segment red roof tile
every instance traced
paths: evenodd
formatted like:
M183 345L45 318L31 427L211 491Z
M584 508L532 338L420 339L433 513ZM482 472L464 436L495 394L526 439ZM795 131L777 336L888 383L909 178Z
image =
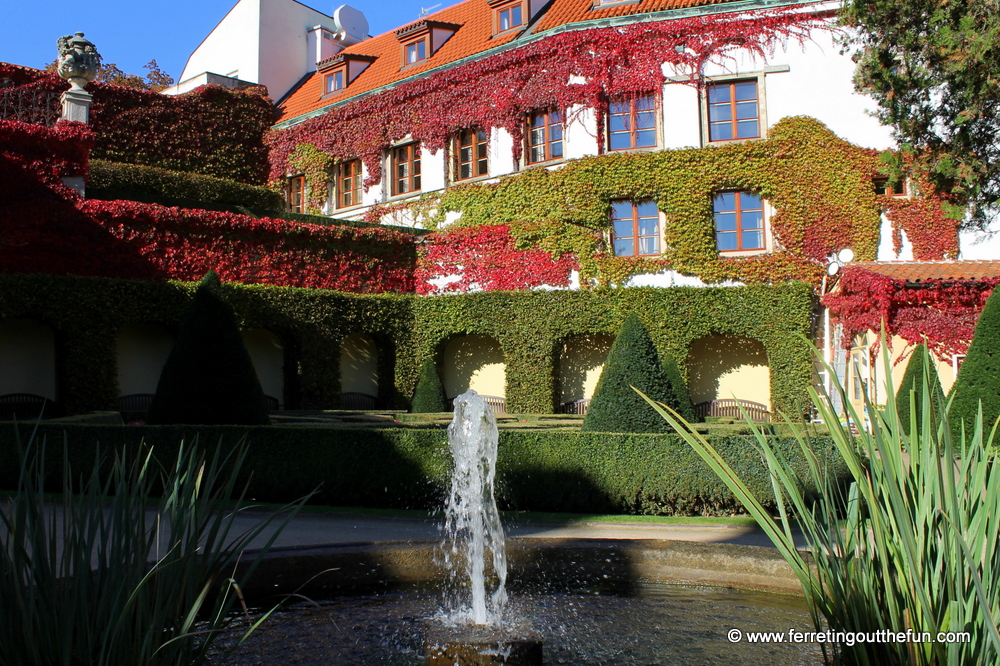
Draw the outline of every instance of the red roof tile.
M369 39L347 48L341 52L377 56L377 60L346 88L331 95L323 96L322 77L311 75L279 105L280 121L287 121L329 105L458 61L510 42L523 33L514 30L494 38L492 10L486 0L465 0L420 20L462 25L453 36L447 40L435 54L420 63L402 69L401 45L396 33L412 24ZM640 0L636 3L595 9L592 0L553 0L550 7L531 29L533 34L570 23L674 9L720 4L730 0Z
M1000 260L969 260L965 261L876 262L853 262L848 266L852 268L860 268L896 279L914 283L934 279L978 279L992 277L1000 277Z

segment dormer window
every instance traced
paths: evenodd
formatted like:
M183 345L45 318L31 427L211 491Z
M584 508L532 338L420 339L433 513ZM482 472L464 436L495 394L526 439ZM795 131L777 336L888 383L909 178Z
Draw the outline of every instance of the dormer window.
M425 19L399 29L395 33L402 46L402 68L412 66L429 59L453 36L461 26L460 25Z
M493 34L496 35L520 28L524 27L528 14L528 8L525 0L490 0L489 4L493 9Z
M427 55L426 40L422 40L412 44L405 45L405 64L410 65L426 59Z
M344 88L344 72L341 70L326 75L324 87L324 92L327 94L333 93Z
M348 86L375 61L377 57L358 54L346 54L342 53L318 63L318 68L324 77L323 82L323 95L329 95L334 94L344 89Z

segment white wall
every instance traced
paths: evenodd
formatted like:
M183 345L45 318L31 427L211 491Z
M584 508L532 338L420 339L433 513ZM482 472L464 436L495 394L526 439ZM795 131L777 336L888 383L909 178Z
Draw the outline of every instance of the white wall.
M701 133L698 90L693 86L681 83L672 83L664 86L662 97L662 106L663 148L670 149L696 147L700 145Z
M575 105L568 110L565 117L563 150L566 160L598 154L596 115L593 109L584 108L579 105Z
M0 320L0 395L12 393L29 393L42 396L52 400L56 400L56 370L55 337L52 329L33 320L17 319Z
M308 72L316 68L308 47L308 31L319 24L335 31L335 25L332 18L292 0L240 0L190 56L180 77L181 82L205 72L211 72L265 85L272 99L277 101Z

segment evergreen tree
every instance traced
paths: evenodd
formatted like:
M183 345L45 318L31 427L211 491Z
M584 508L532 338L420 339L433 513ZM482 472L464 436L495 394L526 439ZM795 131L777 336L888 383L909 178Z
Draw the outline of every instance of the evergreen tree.
M925 344L921 344L916 347L911 355L895 398L898 417L905 430L909 430L911 419L911 392L913 393L916 421L918 425L922 422L925 380L926 371L926 384L931 390L932 415L936 413L937 405L944 405L944 396L939 377L933 360ZM936 420L932 416L932 424Z
M422 365L411 405L411 413L433 413L446 411L446 396L438 374L434 360L429 358Z
M664 360L664 369L677 403L675 408L684 419L689 422L694 422L697 420L692 399L691 399L687 381L671 356L667 355Z
M951 393L953 397L949 414L951 425L956 433L960 432L963 422L967 433L972 429L981 401L982 406L985 432L989 432L1000 413L1000 289L994 289L979 316L974 336Z
M270 421L263 400L263 393L249 354L244 346L233 309L226 300L218 276L211 270L201 281L182 323L177 339L165 364L147 418L150 424L186 424L213 425L218 424L265 425Z
M583 431L616 432L667 432L669 428L665 421L633 390L633 386L653 399L677 409L678 402L667 374L646 328L635 314L631 314L626 319L612 346L582 426Z

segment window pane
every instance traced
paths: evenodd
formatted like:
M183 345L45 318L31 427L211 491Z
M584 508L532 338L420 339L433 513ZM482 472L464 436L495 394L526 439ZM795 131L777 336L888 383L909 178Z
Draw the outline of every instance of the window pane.
M554 141L550 147L550 152L549 159L558 159L563 157L562 141Z
M632 203L628 201L614 201L612 204L612 219L627 219L631 221L632 217ZM631 235L631 227L629 227L628 235Z
M650 217L656 219L658 216L658 210L654 201L643 201L636 204L636 207L639 217Z
M713 105L709 106L709 118L710 122L732 121L731 105L726 104L724 105Z
M629 130L629 119L627 115L612 115L610 118L610 128L612 132L621 132Z
M717 246L719 251L737 250L737 236L735 232L729 232L721 233L717 233Z
M737 138L754 138L759 136L757 119L744 121L738 121Z
M659 239L655 236L650 236L648 237L643 237L639 239L639 246L640 244L639 253L641 255L655 255L659 254Z
M646 129L655 127L655 112L644 111L635 115L635 125L637 129Z
M518 26L522 24L522 9L519 5L512 8L511 11L512 20L511 21L511 26L514 27Z
M633 236L633 226L631 220L616 220L613 225L614 237L617 239L629 238Z
M736 105L736 116L737 120L753 119L757 119L757 106L756 101L750 101L748 102L738 102Z
M742 210L747 211L747 210L762 209L762 202L760 196L749 193L743 192L740 195L740 206ZM729 193L730 195L735 196L735 193Z
M735 97L736 101L753 100L757 99L756 85L756 81L744 81L733 84L735 90Z
M714 124L710 125L710 141L721 141L733 139L733 131L732 124L727 122L728 123Z
M716 195L713 200L713 208L715 212L726 211L735 211L736 207L736 192L724 192Z
M628 101L612 101L609 106L609 110L611 114L628 114L630 111L630 105Z
M652 147L656 145L656 138L654 130L642 130L635 133L635 147Z
M709 103L727 103L731 101L729 85L723 85L711 85L708 89L708 99Z
M610 149L612 150L627 149L632 147L631 136L627 133L613 133L610 138Z
M758 230L759 231L742 231L742 249L746 250L757 249L763 249L763 236L762 232Z
M624 239L616 239L614 242L614 256L635 256L634 245L634 239L630 238Z
M639 232L640 236L658 236L658 220L655 218L639 218L638 222Z
M655 101L653 97L649 96L643 96L635 99L634 107L637 113L641 111L651 111L655 110Z
M722 212L715 214L715 223L717 231L735 231L737 228L737 218L735 212Z
M561 121L552 124L549 129L549 136L551 141L558 141L562 139L563 131L563 127Z
M745 230L759 230L763 228L763 215L762 211L750 211L748 212L744 212L741 216L741 227Z
M505 31L511 27L510 22L510 10L502 10L499 15L499 27L500 31Z

